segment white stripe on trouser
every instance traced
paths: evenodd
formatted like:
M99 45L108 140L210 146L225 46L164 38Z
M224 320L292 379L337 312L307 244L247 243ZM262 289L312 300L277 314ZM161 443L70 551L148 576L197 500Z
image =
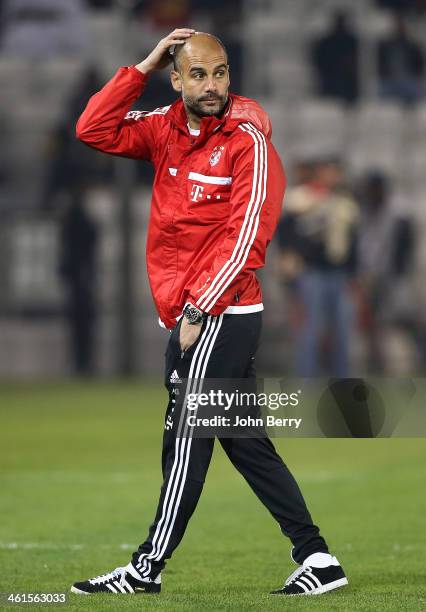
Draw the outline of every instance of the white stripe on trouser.
M183 490L185 483L191 447L191 432L188 436L188 426L185 415L187 397L189 393L200 392L203 378L204 378L209 358L223 320L223 314L218 317L208 317L207 324L192 358L188 378L188 383L183 404L175 442L175 456L163 504L163 509L161 517L157 524L156 530L152 540L152 552L141 554L136 567L143 577L149 576L151 569L151 561L161 558L165 551L171 535ZM198 390L195 391L198 379ZM183 427L183 436L181 436Z
M167 509L165 524L158 524L153 540L153 550L144 558L144 569L141 573L144 577L149 575L151 567L150 559L161 557L168 543L178 509L185 481L191 445L191 436L187 435L188 426L184 426L183 439L180 437L182 429L182 423L186 422L185 415L185 408L187 395L195 390L194 388L202 367L201 377L203 377L207 366L207 362L220 326L222 317L219 317L220 321L213 321L209 319L201 340L192 359L190 368L188 386L184 400L181 418L178 428L175 452L175 459L164 503L162 520ZM173 504L176 499L175 509L172 517L170 516L173 511ZM174 478L176 465L177 469L176 477ZM179 481L183 470L183 479ZM169 489L174 481L173 489ZM171 496L167 497L171 490ZM161 545L162 549L158 550Z

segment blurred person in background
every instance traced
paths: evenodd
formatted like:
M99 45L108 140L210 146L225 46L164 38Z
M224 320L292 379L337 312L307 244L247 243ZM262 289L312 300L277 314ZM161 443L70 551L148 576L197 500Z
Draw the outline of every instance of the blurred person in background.
M164 0L160 2L153 0L124 0L124 5L127 11L127 17L129 24L136 25L140 32L140 42L136 38L135 45L138 55L143 56L148 51L147 46L151 46L151 37L154 36L158 38L182 23L191 23L193 4L192 0ZM154 108L160 98L164 105L174 102L174 94L170 87L169 75L164 71L159 71L153 74L144 93L145 108ZM136 171L140 183L148 186L152 185L153 175L151 167L145 164L137 164ZM148 38L145 33L149 33Z
M243 42L244 32L240 25L244 19L243 8L243 0L216 0L214 5L216 10L211 11L211 2L208 0L202 0L197 3L197 10L204 8L207 17L211 18L212 23L211 26L212 33L220 35L221 39L225 41L228 54L228 60L233 69L232 81L234 90L241 91L244 85L243 81L244 67L244 46Z
M424 13L426 10L426 0L376 0L376 4L381 8L388 9L400 14Z
M311 53L311 59L316 78L318 95L351 104L357 101L359 94L359 78L358 74L359 54L359 41L358 36L349 24L348 15L342 11L337 11L334 15L330 30L312 44Z
M304 185L308 183L312 180L313 174L315 171L316 165L315 161L309 158L301 157L292 161L291 172L292 184L295 186Z
M419 44L410 38L404 19L401 15L397 14L394 18L394 30L389 36L378 43L378 75L380 83L380 93L385 98L394 99L405 104L413 104L423 97L425 92L423 80L425 68L424 52Z
M94 67L88 66L85 70L76 84L68 105L59 123L50 134L46 152L47 158L46 162L47 168L41 200L41 205L46 209L51 209L55 207L57 197L68 193L70 183L85 184L100 182L104 184L111 180L112 172L112 160L101 155L94 155L81 143L76 140L74 126L86 103L88 98L100 88L100 80L98 72Z
M109 10L113 8L116 3L116 0L86 0L87 3L90 8L96 10Z
M361 302L361 322L368 346L368 370L376 374L386 374L388 370L385 337L388 328L397 326L405 330L414 339L420 358L424 359L425 348L424 344L425 338L416 301L412 299L414 295L414 272L415 236L414 220L407 210L407 202L402 198L393 194L389 178L380 171L372 171L363 178L359 195L361 206L358 247L358 274Z
M346 377L349 373L349 343L353 322L350 286L356 267L356 231L358 220L358 205L344 187L344 179L341 163L334 159L324 159L316 162L308 181L288 191L283 215L278 228L278 241L281 252L280 261L281 274L293 289L298 318L295 324L296 375L303 377L313 377L324 373L337 377Z
M170 30L171 28L178 27L182 23L188 23L190 19L191 5L191 0L163 0L160 2L152 0L148 3L150 16L155 27L158 28Z
M66 288L67 301L66 306L66 315L68 320L70 344L74 369L75 373L79 375L89 375L93 373L93 363L96 316L96 253L98 237L98 231L95 223L86 210L84 185L76 183L71 191L69 206L62 217L60 233L61 241L61 253L59 271Z
M155 0L117 0L128 12L129 19L134 19L150 23L152 28L160 32L165 30L167 31L183 22L190 22L191 11L192 7L192 0L163 0L159 2Z
M300 258L285 248L281 255L276 258L276 269L281 286L282 298L287 307L286 316L286 330L290 337L294 335L294 330L300 325L300 308L299 301L295 285L294 278L300 267ZM312 179L316 164L314 160L304 155L300 155L292 160L289 170L289 176L293 188L310 183ZM278 230L277 235L279 241L282 228L280 223ZM292 190L287 192L284 211L286 210L287 196ZM291 266L295 266L294 271Z
M2 51L15 56L22 56L30 59L38 57L55 57L59 55L80 53L88 49L89 41L86 23L87 8L83 0L3 0L2 18L3 22L3 30Z

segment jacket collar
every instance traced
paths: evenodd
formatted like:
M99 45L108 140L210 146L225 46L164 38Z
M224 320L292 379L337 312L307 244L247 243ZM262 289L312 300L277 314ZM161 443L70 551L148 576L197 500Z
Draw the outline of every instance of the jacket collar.
M224 132L231 132L235 130L239 124L249 122L264 134L269 139L271 138L272 130L270 119L262 107L254 100L241 96L233 94L229 94L228 101L223 114L220 118L214 117L215 116L202 118L200 126L200 137L197 139L199 143L204 142L211 134L220 129ZM181 131L188 135L187 125L188 119L182 99L180 98L172 104L166 114L170 121Z
M203 140L222 127L233 130L238 123L230 121L230 113L233 106L234 98L233 94L228 94L228 100L223 113L219 118L214 116L206 117L202 117L200 125L200 138ZM166 114L170 121L179 129L187 134L188 130L187 126L188 120L184 104L181 98L172 104Z

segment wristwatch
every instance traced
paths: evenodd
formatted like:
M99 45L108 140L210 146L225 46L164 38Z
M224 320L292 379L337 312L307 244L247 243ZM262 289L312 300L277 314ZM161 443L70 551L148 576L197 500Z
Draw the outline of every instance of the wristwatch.
M207 315L197 308L190 303L187 303L183 311L183 314L187 320L190 325L194 325L200 323L205 319Z

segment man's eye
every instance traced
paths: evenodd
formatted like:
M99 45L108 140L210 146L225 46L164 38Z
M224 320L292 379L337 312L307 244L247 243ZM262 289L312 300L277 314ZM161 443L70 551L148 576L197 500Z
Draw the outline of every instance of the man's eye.
M224 76L225 72L224 74L224 71L220 71L216 73L216 76L220 77Z
M198 79L203 77L203 74L201 73L195 73L194 76L194 78Z

